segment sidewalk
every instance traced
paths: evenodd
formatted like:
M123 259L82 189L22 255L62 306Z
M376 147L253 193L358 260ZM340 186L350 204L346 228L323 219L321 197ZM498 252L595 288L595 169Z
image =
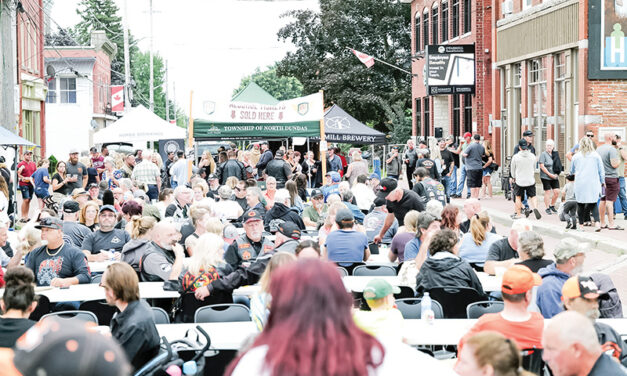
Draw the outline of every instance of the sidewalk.
M599 232L595 232L593 227L586 227L578 226L578 230L565 230L566 223L560 221L557 214L550 215L546 215L542 196L538 196L538 200L539 210L543 217L537 221L532 213L528 218L533 222L534 230L542 234L558 238L567 236L572 237L582 242L588 243L592 247L619 256L627 254L627 230L622 231L605 229ZM514 203L505 199L503 195L499 193L490 198L480 200L483 209L487 211L494 222L505 226L509 228L513 221L509 216L514 213ZM616 214L615 223L627 229L627 223L622 213ZM462 209L463 205L464 199L452 199L451 203Z

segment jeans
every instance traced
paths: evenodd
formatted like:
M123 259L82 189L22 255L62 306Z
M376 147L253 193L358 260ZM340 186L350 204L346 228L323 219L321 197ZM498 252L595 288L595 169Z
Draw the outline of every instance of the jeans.
M452 177L448 177L450 176L443 175L441 181L444 187L445 191L446 199L447 203L450 202L449 186L451 181Z
M462 194L465 183L466 177L466 168L464 164L461 168L461 176L459 181L459 185L457 187L456 194L459 196L463 195ZM470 189L471 188L467 187L467 196L470 196Z
M626 186L626 182L624 177L619 177L619 181L620 187L619 193L617 201L619 201L623 215L627 217L627 201ZM615 211L616 209L616 205L614 205Z
M458 167L454 166L453 171L450 177L449 176L449 181L448 192L451 194L456 194L457 188L457 168Z

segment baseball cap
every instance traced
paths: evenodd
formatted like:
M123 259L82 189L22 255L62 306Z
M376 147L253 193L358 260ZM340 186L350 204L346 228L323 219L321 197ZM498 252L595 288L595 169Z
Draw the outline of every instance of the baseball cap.
M218 176L215 174L211 174L208 176L208 180L217 179L218 179Z
M595 282L588 276L577 275L570 278L565 282L562 288L562 300L567 299L572 299L582 297L587 299L604 298L610 297L609 296L608 292L599 290Z
M377 195L382 198L386 198L388 195L390 193L397 188L398 184L396 180L397 179L389 178L384 178L380 183L380 189Z
M63 228L63 222L59 219L55 217L45 217L38 222L40 223L34 227L37 229L47 228L51 229L62 230Z
M377 207L383 206L386 205L386 200L384 198L380 197L376 197L373 202L374 206Z
M419 213L416 226L421 229L427 229L434 221L438 220L438 218L429 212L424 211Z
M96 153L97 151L96 147L91 147L90 149L90 153Z
M33 154L33 151L31 150L25 150L23 154Z
M533 136L533 132L531 130L527 130L523 132L523 137L529 136Z
M470 132L466 132L465 134L464 132L463 138L468 138L472 137L472 134Z
M344 208L338 210L335 216L335 220L337 223L344 222L350 222L354 221L354 216L352 212L348 209Z
M87 190L86 192L85 189L81 188L75 188L72 192L72 197L77 197L79 195L83 194L87 194Z
M553 253L556 260L560 261L569 259L575 256L580 253L586 253L585 245L581 243L573 238L563 238L558 244L555 249Z
M513 265L504 272L502 280L502 292L508 294L512 295L525 293L535 286L540 286L542 283L542 279L538 274L534 273L527 267L523 265Z
M289 221L281 224L277 226L277 231L287 237L295 240L299 240L301 237L301 232L297 225L294 223Z
M98 332L95 324L81 320L50 317L39 322L29 329L17 342L13 350L6 350L13 353L2 353L4 359L12 358L3 370L9 375L81 375L86 374L121 375L130 374L131 367L123 350L111 336L106 336Z
M89 183L88 189L95 188L99 188L99 184L97 183L91 183L90 185Z
M369 300L380 299L385 297L391 294L396 294L400 293L400 288L397 286L393 286L388 282L380 278L372 278L367 284L364 288L363 293L363 297Z
M110 211L114 213L116 213L114 206L110 205L103 205L99 210L99 214L106 210Z
M310 197L313 198L319 196L324 196L322 190L318 189L313 189L311 192Z
M399 148L399 146L395 145L391 147L391 149L395 149L398 150Z
M336 183L341 181L341 177L338 172L334 171L330 171L324 176L330 176L332 181L332 182Z
M520 139L519 144L520 151L521 150L527 150L528 146L528 142L523 138L524 139Z
M71 148L69 151L70 156L72 154L77 154L79 153L78 149L74 148Z
M232 225L228 225L224 227L223 231L223 235L224 241L228 244L232 244L234 240L238 237L239 234L236 227Z
M256 210L249 210L248 212L244 214L245 220L242 222L247 223L254 220L258 220L263 221L264 219L262 215Z
M80 209L78 202L77 202L73 200L67 200L63 205L63 212L66 213L75 213L79 211Z
M371 173L368 179L371 179L376 178L377 180L381 180L380 175L376 173L372 173L372 175Z
M280 149L276 151L275 156L277 157L281 157L285 155L285 152L281 149Z

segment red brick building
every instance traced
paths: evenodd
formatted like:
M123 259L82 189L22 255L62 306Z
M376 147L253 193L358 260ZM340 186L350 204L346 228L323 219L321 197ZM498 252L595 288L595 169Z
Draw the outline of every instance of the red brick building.
M556 0L549 2L538 0L495 0L492 7L493 28L492 57L494 64L494 78L492 82L493 122L496 128L501 129L499 140L504 145L505 155L510 155L524 130L531 129L535 135L535 146L538 151L544 150L546 139L553 139L562 158L588 130L592 130L599 136L608 129L617 130L625 135L627 124L627 40L622 33L613 33L617 29L627 30L627 7L613 0L603 0L591 2L587 0Z
M417 74L413 79L412 84L413 136L432 137L441 130L443 136L452 135L459 137L465 132L477 132L488 138L491 137L489 124L492 99L490 92L492 87L491 50L491 17L490 2L486 0L415 0L411 3L412 21L412 73ZM437 44L475 44L476 62L476 83L475 94L436 95L428 96L426 90L424 76L426 62L424 56L426 46Z

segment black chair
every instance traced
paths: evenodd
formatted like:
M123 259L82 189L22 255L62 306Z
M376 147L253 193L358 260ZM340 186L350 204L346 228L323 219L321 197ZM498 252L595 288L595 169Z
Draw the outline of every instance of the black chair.
M346 269L351 276L354 268L355 269L357 266L364 265L365 265L365 262L336 262L335 264Z
M394 297L396 300L401 299L408 298L412 298L416 296L414 289L408 286L399 286L400 290L401 290L399 294L394 294Z
M396 276L396 268L386 265L361 265L355 267L352 274L354 276Z
M537 375L545 375L545 363L542 358L543 350L535 348L521 350L522 360L522 368Z
M51 309L51 304L48 297L44 295L39 295L37 299L38 303L34 311L30 314L29 319L34 321L38 321L46 314L50 313Z
M438 301L443 309L445 319L446 318L466 318L466 308L469 304L485 300L485 297L476 290L468 287L454 287L434 287L427 291L432 299Z
M103 300L97 300L93 301L86 301L81 303L78 310L84 311L88 311L96 315L99 325L109 326L112 318L118 311L117 307L109 305Z
M469 304L466 309L468 319L477 319L484 314L489 313L494 313L501 312L504 308L504 303L501 301L482 301Z
M368 246L371 254L379 254L379 247L377 243L375 243L371 242L373 243L368 243Z
M95 314L91 312L87 311L81 311L75 310L77 311L63 311L50 313L45 315L41 317L42 320L48 317L54 317L52 316L59 317L64 319L73 320L80 320L84 321L93 322L98 325L98 320Z
M396 302L397 307L402 314L404 319L421 319L421 304L422 298L406 298L404 299L397 299ZM439 319L444 318L442 306L436 301L432 299L432 309L434 312L434 318Z
M347 270L345 268L341 267L338 266L337 269L340 274L341 277L345 277L350 275L349 274Z
M239 304L217 304L199 308L196 312L194 318L194 323L223 322L234 322L251 321L250 311L246 306Z
M157 307L151 307L151 308L153 315L155 324L170 324L170 320L168 315L166 311L164 309Z
M194 315L199 308L210 305L229 303L233 303L233 297L231 294L223 293L218 293L216 292L203 300L203 301L196 299L194 293L186 293L179 299L182 299L181 305L182 309L178 312L174 318L174 321L178 323L190 323L194 322Z
M102 274L92 274L91 282L89 282L93 284L97 284L101 283L102 279Z
M469 263L470 265L474 270L478 272L482 272L484 271L484 267L479 265L476 263Z

